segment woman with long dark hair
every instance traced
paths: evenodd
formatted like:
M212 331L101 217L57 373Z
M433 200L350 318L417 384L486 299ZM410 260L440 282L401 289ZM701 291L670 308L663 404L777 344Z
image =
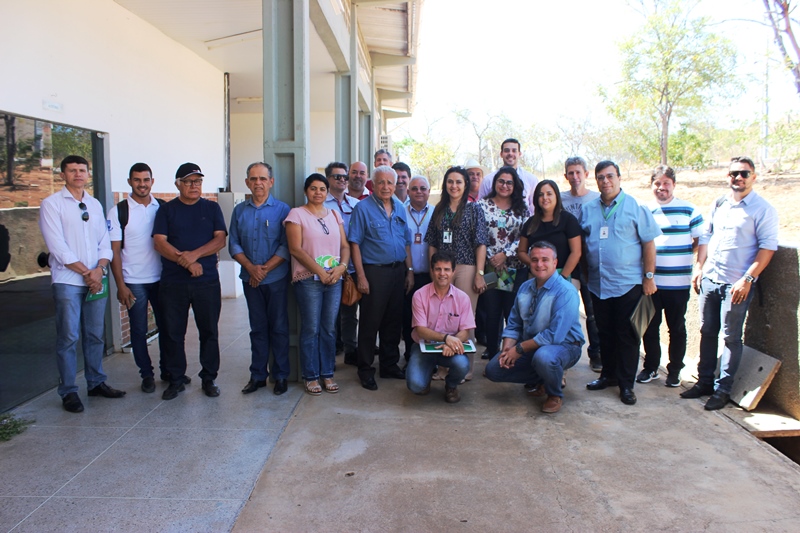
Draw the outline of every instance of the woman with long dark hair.
M463 167L452 167L445 172L440 200L435 208L424 241L429 244L429 258L438 251L447 251L456 257L456 266L453 284L469 296L473 315L476 308L478 296L487 289L483 278L485 265L488 236L483 210L476 203L468 203L469 176ZM470 369L466 379L471 379L474 354L470 354Z
M522 227L531 214L523 195L524 185L513 167L507 166L498 170L494 176L491 192L477 203L483 209L488 229L487 262L487 270L496 272L499 279L498 287L487 291L479 297L479 307L486 310L486 343L487 349L484 358L490 359L498 352L504 319L508 319L513 302L520 285L528 279L528 268L517 258L517 253Z

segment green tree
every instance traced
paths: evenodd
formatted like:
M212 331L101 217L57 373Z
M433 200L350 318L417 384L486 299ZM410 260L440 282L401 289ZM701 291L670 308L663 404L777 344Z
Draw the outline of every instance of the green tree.
M439 188L445 171L455 164L455 151L446 140L436 139L429 133L418 139L407 137L394 143L394 148L399 158L402 153L402 159L412 168L414 175L422 175L428 178L433 188Z
M92 160L92 155L91 132L87 130L60 125L54 125L52 131L52 138L54 167L58 166L63 158L69 155L78 155L83 157L90 161Z
M731 74L735 65L736 49L729 40L710 31L708 18L693 17L691 12L700 0L639 0L638 7L645 20L644 26L619 45L623 59L622 80L619 91L609 102L609 109L616 118L634 124L634 130L645 128L642 132L648 139L638 148L650 153L648 146L655 144L662 164L668 164L670 125L673 118L691 119L696 114L701 114L715 99L733 90ZM652 160L657 154L642 153L643 161Z

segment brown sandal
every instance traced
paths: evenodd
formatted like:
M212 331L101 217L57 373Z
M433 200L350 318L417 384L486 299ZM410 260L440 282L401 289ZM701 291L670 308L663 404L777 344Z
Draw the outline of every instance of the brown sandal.
M305 381L305 392L311 395L315 396L319 396L322 392L322 388L317 380L311 381Z
M325 392L332 393L337 393L339 390L339 385L334 382L332 378L323 378L322 380L324 387Z

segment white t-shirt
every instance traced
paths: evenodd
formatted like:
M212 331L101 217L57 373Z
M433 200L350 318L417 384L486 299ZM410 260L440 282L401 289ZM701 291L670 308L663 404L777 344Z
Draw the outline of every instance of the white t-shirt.
M159 206L158 202L151 194L149 204L145 206L128 197L129 216L125 231L124 246L121 253L123 276L125 283L140 284L154 283L161 279L161 257L155 249L152 234L154 222ZM118 209L115 204L108 212L108 224L111 241L122 241L122 231L119 223Z

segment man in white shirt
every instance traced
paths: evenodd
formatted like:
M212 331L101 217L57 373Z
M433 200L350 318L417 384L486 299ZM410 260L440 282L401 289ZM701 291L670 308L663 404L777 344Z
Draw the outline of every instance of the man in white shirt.
M519 163L522 156L521 145L517 139L513 138L509 138L502 141L500 155L505 166L510 166L516 169L520 178L524 185L523 195L530 208L532 214L534 211L534 203L531 197L535 188L538 183L538 179L531 173L519 167ZM491 192L494 176L497 171L493 171L484 178L479 191L478 200L486 196Z
M108 225L114 258L111 263L111 268L117 287L117 300L128 309L131 342L134 358L142 380L141 391L152 394L155 390L154 372L148 350L147 336L148 316L148 301L152 307L159 331L163 331L158 295L161 266L160 255L155 251L152 235L153 224L160 204L151 194L153 180L151 167L144 163L136 163L130 168L128 183L132 188L128 198L111 208L108 213ZM160 371L163 381L171 381L163 365L163 337L159 335Z
M112 254L105 217L101 203L84 191L90 179L87 159L72 154L61 161L61 177L66 183L62 189L43 200L40 209L39 225L50 254L49 259L55 304L57 338L56 353L60 379L58 390L65 411L76 413L82 412L84 407L77 393L76 377L77 369L77 344L82 331L82 343L85 376L89 395L116 399L126 394L105 384L107 378L101 366L105 347L104 336L104 319L107 300L108 266L112 258Z

